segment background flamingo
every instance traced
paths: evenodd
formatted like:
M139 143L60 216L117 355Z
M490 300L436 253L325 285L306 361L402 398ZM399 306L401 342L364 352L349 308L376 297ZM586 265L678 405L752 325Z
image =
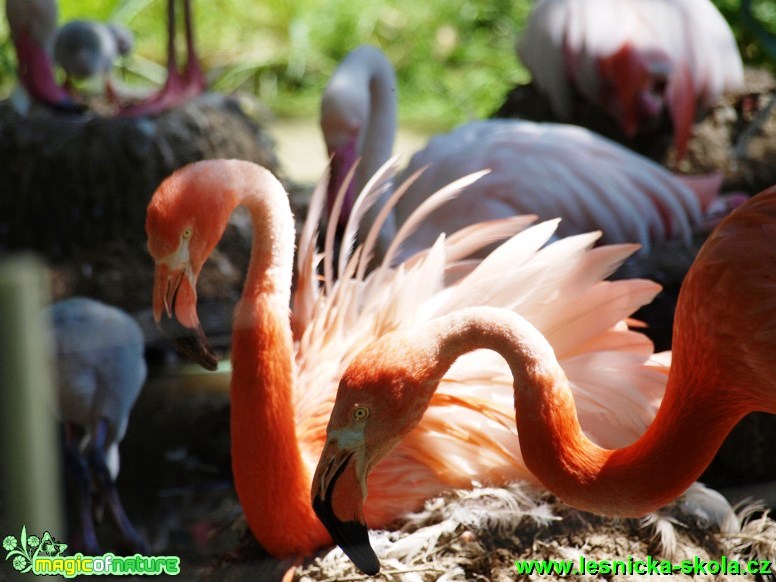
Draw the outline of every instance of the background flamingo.
M110 78L110 73L117 57L125 55L130 52L134 44L134 36L130 30L116 24L91 21L75 20L67 23L57 31L54 46L54 60L67 73L67 85L73 79L85 79L100 75L103 79L106 94L113 102L118 98Z
M51 57L51 53L57 28L58 11L56 0L6 0L6 14L17 55L19 79L23 87L32 99L49 106L60 109L73 110L78 109L66 91L56 83Z
M200 66L195 46L191 0L182 0L183 5L186 54L186 63L182 73L178 70L176 54L176 30L175 5L177 0L167 0L168 41L167 52L167 69L168 77L163 87L156 93L142 102L128 107L123 110L123 114L136 116L147 115L156 115L180 105L189 99L201 93L206 88L206 80Z
M276 556L306 554L332 542L310 506L311 475L325 442L324 429L333 403L337 382L350 359L366 344L389 331L472 305L486 304L520 311L548 334L571 380L580 406L580 421L592 439L606 447L631 443L650 423L665 382L665 367L651 360L652 345L643 335L629 331L622 318L653 297L659 288L649 281L601 282L635 248L635 244L591 248L597 234L568 238L542 248L554 234L558 221L546 222L515 235L483 260L466 261L464 257L523 228L529 219L519 217L471 226L448 238L442 236L432 248L393 270L390 256L366 277L365 273L379 224L375 224L365 247L350 255L350 245L359 220L390 180L392 165L384 167L355 202L339 256L339 281L332 280L335 220L330 220L323 252L323 284L318 281L317 229L327 186L318 184L299 243L296 290L290 298L295 225L285 191L267 170L246 162L221 160L193 163L164 181L151 200L147 216L148 249L155 261L154 314L161 325L176 334L187 333L181 348L211 369L216 364L199 325L196 304L196 279L237 204L247 207L253 222L253 249L242 298L236 307L232 342L231 423L233 469L236 489L250 528L263 547ZM533 478L522 462L512 411L511 381L501 361L481 351L452 368L423 420L369 478L372 494L363 511L370 526L384 525L439 491L454 487L471 487L473 480L491 482ZM428 212L472 181L471 176L439 192L397 233L397 246L412 223L421 223ZM338 217L347 183L331 208ZM349 481L347 491L361 488L359 482Z
M515 313L485 307L469 309L382 337L356 357L342 378L327 432L327 443L314 476L312 494L314 507L336 541L363 571L374 575L380 566L370 547L360 508L367 491L351 484L365 483L368 474L422 419L442 379L458 358L478 348L493 350L506 360L513 376L516 418L525 466L549 489L573 507L615 516L641 516L674 500L702 473L733 426L749 412L760 411L776 414L776 383L772 375L776 320L776 284L771 274L776 257L776 188L771 188L738 209L715 230L704 245L686 278L677 306L671 370L661 408L644 435L628 447L612 450L589 441L578 422L579 405L558 359L558 350L529 322Z
M129 415L145 381L147 370L143 356L144 346L143 336L139 326L129 315L118 309L90 299L72 298L56 304L50 309L56 346L60 418L65 427L66 468L75 492L80 531L75 535L85 554L100 555L93 518L93 486L105 501L128 547L133 551L145 552L145 544L135 530L123 509L115 483L119 468L118 446L126 432Z
M518 44L519 56L531 72L538 88L548 96L558 119L569 119L576 93L613 116L628 137L649 127L667 113L672 121L677 160L685 155L692 125L696 115L711 107L724 92L743 88L743 66L731 29L710 0L538 0Z
M427 164L428 168L397 202L395 214L387 217L377 245L378 256L383 256L398 228L429 195L455 179L476 171L491 169L491 173L473 184L465 193L429 216L408 240L400 256L405 257L432 244L440 232L451 232L476 222L520 214L536 214L545 219L561 216L560 236L602 229L604 242L639 242L647 252L651 242L673 237L689 240L692 230L701 222L702 212L715 197L721 178L688 179L686 184L655 163L588 130L572 126L513 120L488 120L466 124L449 133L433 137L425 149L415 154L402 174L402 181ZM329 189L329 208L358 155L362 158L343 206L339 224L345 225L356 193L391 155L396 127L396 80L390 63L378 49L364 46L351 52L333 75L323 95L321 106L321 125L332 164L332 178ZM367 211L367 225L372 223L385 204L379 204Z

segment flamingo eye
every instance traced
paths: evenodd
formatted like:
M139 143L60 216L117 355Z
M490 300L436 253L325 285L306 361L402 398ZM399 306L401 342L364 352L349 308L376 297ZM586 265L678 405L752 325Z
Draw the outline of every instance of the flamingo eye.
M193 234L193 230L191 227L187 227L183 230L182 237L184 239L190 239Z
M353 411L352 415L354 420L358 421L362 421L369 417L369 408L361 406L360 407L356 407Z

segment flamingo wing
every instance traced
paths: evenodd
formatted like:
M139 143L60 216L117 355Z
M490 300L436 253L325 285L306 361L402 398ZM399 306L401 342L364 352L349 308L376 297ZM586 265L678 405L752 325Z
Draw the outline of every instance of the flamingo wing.
M432 243L437 233L455 231L471 223L518 214L535 214L544 219L563 217L557 235L563 236L596 230L603 230L602 242L610 243L633 242L641 244L646 252L653 242L675 237L689 241L694 227L701 222L701 206L691 189L662 167L613 142L584 129L568 125L511 120L487 120L467 124L449 133L434 137L425 149L413 156L404 174L408 175L425 166L429 166L399 202L397 212L400 224L420 205L426 194L465 174L486 168L492 171L425 220L423 226L409 239L411 248L422 248Z
M605 447L635 439L649 425L665 385L666 376L652 360L652 345L644 336L628 330L623 319L652 298L660 287L647 281L602 282L637 247L628 245L591 249L597 234L581 235L550 243L559 223L550 221L525 229L526 220L496 220L468 227L449 237L442 235L427 249L394 267L385 262L366 276L360 267L370 254L361 247L352 252L344 244L339 280L321 282L315 271L315 227L308 223L303 230L294 303L307 305L304 317L295 317L297 376L295 400L297 432L304 459L312 472L325 442L325 428L335 399L338 380L348 363L364 346L383 334L471 305L505 306L521 313L547 334L565 365L581 408L580 417L584 428ZM523 463L516 434L512 380L505 362L488 352L475 352L459 360L444 378L422 421L370 475L366 515L371 524L384 524L445 488L471 486L474 481L501 482L518 478L533 479ZM485 259L464 258L464 249L476 249L506 235L509 239ZM326 188L317 188L311 218L317 222ZM408 219L421 225L428 219L428 206ZM442 192L440 197L450 204L452 192ZM360 196L379 196L368 188Z

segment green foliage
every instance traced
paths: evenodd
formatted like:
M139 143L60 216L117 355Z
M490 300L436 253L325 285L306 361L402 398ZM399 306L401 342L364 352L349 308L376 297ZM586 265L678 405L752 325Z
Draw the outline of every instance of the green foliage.
M337 64L349 50L360 44L371 43L383 49L397 68L400 91L400 110L404 120L422 123L433 119L436 125L448 126L473 118L486 116L496 108L513 85L528 80L528 74L515 58L514 43L517 33L524 25L532 2L526 0L312 0L194 0L198 48L214 88L224 91L245 90L255 93L271 108L282 115L315 115L323 86ZM133 55L120 68L127 83L150 86L162 80L166 46L166 0L59 0L61 21L77 18L112 19L134 30L138 41ZM738 0L713 0L731 24L747 61L758 64L774 60L752 31L742 24ZM0 25L0 93L7 94L15 79L13 51L4 20ZM776 35L776 3L772 0L753 0L753 15L767 30Z
M776 2L772 0L751 0L752 12L755 22L751 24L745 22L740 9L741 0L712 0L729 23L733 30L743 57L746 63L757 66L767 66L774 70L776 66L776 27ZM760 29L763 36L758 35L755 27ZM768 42L773 47L769 51Z

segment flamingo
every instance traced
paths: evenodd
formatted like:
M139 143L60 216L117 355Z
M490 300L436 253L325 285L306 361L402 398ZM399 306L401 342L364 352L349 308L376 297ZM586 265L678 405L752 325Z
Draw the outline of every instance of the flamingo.
M139 116L156 115L180 105L189 99L201 93L206 88L206 80L199 63L194 41L191 0L183 0L185 36L187 60L182 74L178 69L176 61L175 36L175 5L177 0L167 0L168 22L167 70L168 76L164 86L155 94L140 103L132 105L123 109L122 114L128 116Z
M457 360L473 350L491 349L507 362L513 379L515 417L524 464L546 488L575 508L616 516L642 516L674 500L704 471L732 427L749 412L760 411L776 414L776 382L773 377L776 318L776 283L772 274L776 258L776 186L741 206L717 227L702 248L688 274L679 297L674 328L672 363L662 403L653 422L639 439L625 448L609 449L587 439L580 424L580 407L550 334L546 338L529 320L511 311L489 307L474 307L380 337L353 360L342 378L327 431L326 444L313 479L312 497L315 510L339 545L364 572L375 574L380 565L369 544L361 506L367 494L367 476L424 419L441 381Z
M677 161L685 157L694 117L715 104L723 93L743 88L743 65L731 30L722 16L710 0L538 0L518 44L518 54L530 71L539 90L547 95L558 119L569 119L575 91L610 114L618 123L626 136L631 137L668 113L672 123Z
M68 473L75 485L80 531L85 552L90 555L100 555L92 514L92 482L98 486L125 541L133 550L145 553L145 545L124 511L115 484L119 469L118 445L126 432L129 415L145 381L147 369L143 356L144 342L139 325L125 312L97 301L84 298L72 298L55 304L50 311L56 345L60 418L65 428L65 454Z
M375 222L365 244L352 253L351 245L359 219L392 178L395 160L381 168L354 203L338 257L340 278L334 281L333 246L336 219L329 220L322 254L316 249L317 227L325 205L326 178L316 187L298 245L296 288L291 296L294 247L294 222L285 190L270 172L252 162L213 159L188 165L167 178L152 196L147 212L148 249L155 263L153 312L162 329L178 337L179 349L212 370L218 361L208 345L197 314L196 277L224 231L229 216L239 204L249 211L253 226L252 253L242 296L235 309L232 340L231 441L235 488L252 534L269 553L278 557L306 555L333 542L310 505L311 478L324 445L325 431L338 381L348 363L363 346L390 331L475 305L492 305L521 312L550 337L579 399L581 425L600 446L622 446L635 440L652 419L664 387L666 369L653 356L652 345L644 335L629 330L623 318L654 297L660 287L645 280L602 281L634 250L636 245L593 246L597 233L574 236L546 245L556 231L557 219L525 229L530 218L514 217L470 226L449 237L442 235L431 248L391 269L391 253L367 275L367 265L380 225ZM517 479L535 481L523 463L515 428L508 371L485 351L463 359L446 377L424 418L369 476L373 492L359 516L375 527L387 524L440 491L454 487L471 488L474 481L500 483ZM471 183L476 176L457 181L428 199L397 234L395 245L434 208ZM510 237L484 260L464 259L484 246ZM348 186L347 179L331 211L337 217ZM348 495L360 487L357 481L339 479ZM317 267L323 258L323 281L319 282Z
M558 234L563 236L601 229L603 243L638 242L647 253L652 242L679 236L689 242L694 227L702 222L702 211L715 200L721 177L687 179L685 183L659 165L615 143L584 129L568 125L494 119L469 123L449 133L433 137L426 148L414 155L402 175L404 179L428 165L422 176L410 185L386 220L377 245L378 258L389 248L397 229L428 196L446 184L469 173L489 168L492 172L472 185L468 191L427 218L408 241L398 258L405 258L433 243L440 232L450 232L480 221L520 214L536 214L545 219L563 217ZM396 79L389 61L379 49L365 45L351 52L333 75L324 92L321 105L321 125L333 168L328 199L330 209L343 181L359 155L361 159L338 221L345 225L356 193L391 155L396 124ZM367 224L374 221L384 205L387 193L382 202L367 212Z
M57 28L58 10L56 0L6 0L6 15L17 55L20 82L27 93L35 100L56 109L67 110L78 110L77 106L66 91L56 83L51 57L52 46Z
M134 44L134 36L131 31L117 24L77 20L68 22L57 31L54 46L54 58L56 63L66 71L69 85L71 79L85 79L99 74L103 76L106 94L111 101L117 101L117 95L109 76L115 60L118 56L125 55L131 50Z

